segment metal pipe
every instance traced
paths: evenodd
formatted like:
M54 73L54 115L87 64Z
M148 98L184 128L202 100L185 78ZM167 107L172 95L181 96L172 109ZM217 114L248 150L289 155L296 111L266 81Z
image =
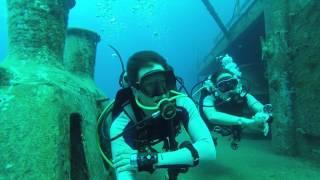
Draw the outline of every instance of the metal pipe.
M26 1L16 0L7 0L8 18L9 46L9 57L14 57L7 59L18 61L33 62L40 64L60 65L62 63L65 38L65 33L68 22L68 17L69 11L75 4L75 0L61 0L57 1L39 0L30 0Z
M67 30L67 34L64 53L64 64L67 70L78 75L78 76L91 78L92 80L94 77L94 69L96 57L96 51L97 45L100 40L100 36L96 33L85 29L75 28L70 28Z

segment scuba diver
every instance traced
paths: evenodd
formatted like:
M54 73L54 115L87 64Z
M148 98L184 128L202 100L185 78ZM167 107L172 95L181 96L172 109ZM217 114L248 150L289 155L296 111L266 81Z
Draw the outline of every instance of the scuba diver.
M193 167L206 161L214 160L216 156L215 147L208 129L201 117L193 101L186 95L176 91L177 88L176 83L177 79L171 68L163 57L155 52L151 51L140 51L131 56L128 61L126 74L121 79L128 84L118 91L113 106L110 111L110 120L103 121L100 123L102 127L109 122L102 131L109 133L109 139L102 142L106 143L110 143L110 147L113 161L108 163L115 168L117 179L135 179L135 175L140 171L154 172L158 168L168 168L168 178L171 180L177 179L179 173L186 172L189 167ZM175 138L179 134L182 124L191 138L192 142L185 141L179 145ZM164 152L158 152L153 146L163 141L163 146Z
M266 137L269 131L269 125L272 107L270 104L264 105L257 100L254 96L247 92L246 88L241 81L241 73L238 67L230 56L226 55L226 56L217 58L215 70L203 84L203 86L196 92L201 92L199 103L199 110L202 117L211 131L219 133L223 136L227 136L231 135L233 137L231 144L232 149L236 150L241 137L242 127L252 127L261 129ZM252 117L248 117L244 116L245 110L249 111L254 114ZM214 136L214 140L216 144L216 139Z

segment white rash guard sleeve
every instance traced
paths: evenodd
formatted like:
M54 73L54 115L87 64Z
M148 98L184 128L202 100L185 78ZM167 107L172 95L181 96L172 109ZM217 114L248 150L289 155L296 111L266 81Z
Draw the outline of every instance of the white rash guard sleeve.
M110 129L110 137L112 138L118 135L123 132L123 131L129 124L131 120L130 119L123 111L113 122ZM123 151L132 151L132 153L136 153L137 151L132 149L125 140L123 136L120 137L112 141L111 143L112 159L113 159L117 156ZM136 173L133 171L125 171L118 173L116 170L116 176L118 180L135 180Z

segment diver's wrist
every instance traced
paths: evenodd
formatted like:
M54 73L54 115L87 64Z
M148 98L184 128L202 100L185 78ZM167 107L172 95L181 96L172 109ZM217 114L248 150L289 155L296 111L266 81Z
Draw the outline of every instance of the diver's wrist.
M238 119L238 124L240 125L244 125L245 126L250 124L254 122L254 120L250 120L246 118L240 117Z
M158 153L150 152L140 152L137 154L135 154L131 156L130 161L130 165L132 161L132 166L136 166L138 171L147 171L151 173L155 170L155 167L158 162Z
M239 125L243 125L244 123L243 119L240 117L238 117L237 120L237 124Z
M248 125L248 121L244 118L242 117L238 117L238 124L241 125L245 126Z
M138 156L135 152L135 154L132 154L130 158L130 163L131 167L136 168L138 168Z

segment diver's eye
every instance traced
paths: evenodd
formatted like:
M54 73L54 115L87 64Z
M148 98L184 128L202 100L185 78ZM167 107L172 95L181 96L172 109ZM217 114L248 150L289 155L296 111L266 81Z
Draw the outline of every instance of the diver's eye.
M159 96L164 94L168 92L168 90L171 86L170 82L170 77L168 77L168 72L164 71L162 71L160 72L152 73L144 76L144 77L141 78L139 85L140 90L146 95L150 97Z
M218 91L225 92L230 91L235 89L238 83L239 82L235 79L233 78L231 79L223 80L217 83L217 88L220 90Z
M144 88L147 93L148 91L148 94L152 94L153 96L156 95L160 95L166 92L167 88L166 81L164 80L159 80L161 81L156 81L145 84L146 86Z

